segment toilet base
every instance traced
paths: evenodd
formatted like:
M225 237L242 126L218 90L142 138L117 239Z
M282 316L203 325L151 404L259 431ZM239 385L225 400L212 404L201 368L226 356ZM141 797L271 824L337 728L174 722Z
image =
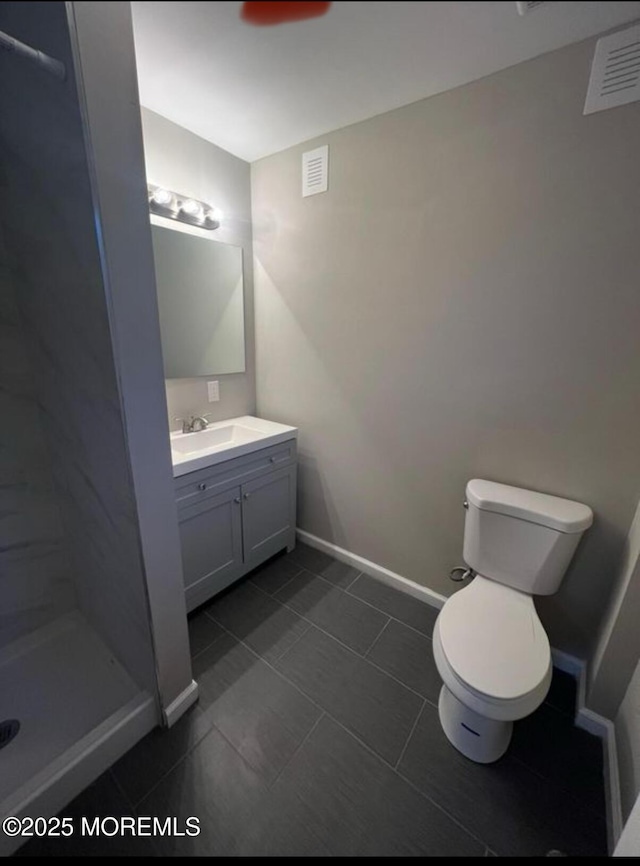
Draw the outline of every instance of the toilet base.
M440 692L438 708L442 727L451 744L468 758L479 763L490 763L498 760L506 751L510 742L514 723L510 721L499 721L482 716L465 706L444 684Z

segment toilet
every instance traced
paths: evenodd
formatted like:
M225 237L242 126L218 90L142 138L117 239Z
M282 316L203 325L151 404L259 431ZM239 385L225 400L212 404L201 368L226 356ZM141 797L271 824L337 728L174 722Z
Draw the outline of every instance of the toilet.
M550 685L552 673L550 643L535 609L533 596L556 593L581 537L594 520L590 507L573 501L476 478L467 483L463 559L476 575L470 585L447 599L434 625L433 650L436 665L443 682L439 698L439 718L447 738L463 755L481 764L498 760L508 748L514 721L530 714L543 702Z

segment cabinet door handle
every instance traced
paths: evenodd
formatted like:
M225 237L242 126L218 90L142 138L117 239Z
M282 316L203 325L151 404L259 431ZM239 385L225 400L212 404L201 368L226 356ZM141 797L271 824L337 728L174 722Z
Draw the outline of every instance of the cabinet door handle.
M202 482L198 484L198 490L203 491L207 489L207 484L203 482Z
M269 460L271 463L275 463L276 461L276 457L272 456L269 459Z
M234 503L239 504L240 504L241 500L240 497L234 497Z
M244 499L247 500L249 499L251 494L249 492L245 492L243 496Z

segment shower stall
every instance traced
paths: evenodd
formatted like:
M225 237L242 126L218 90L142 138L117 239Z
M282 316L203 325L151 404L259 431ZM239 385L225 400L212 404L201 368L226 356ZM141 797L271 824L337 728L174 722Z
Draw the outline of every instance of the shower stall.
M0 32L55 59L54 71L5 39L0 49L0 498L0 815L53 815L156 724L170 724L198 695L190 670L178 537L172 495L168 438L130 20L129 4L8 2L0 5ZM21 843L0 833L0 854L9 853Z

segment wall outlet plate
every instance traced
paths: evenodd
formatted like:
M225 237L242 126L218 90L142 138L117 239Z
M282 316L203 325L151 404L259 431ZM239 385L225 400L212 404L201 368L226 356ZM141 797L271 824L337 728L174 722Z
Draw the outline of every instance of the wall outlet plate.
M210 381L207 383L208 395L208 402L217 402L220 400L219 383L216 379L216 381Z

